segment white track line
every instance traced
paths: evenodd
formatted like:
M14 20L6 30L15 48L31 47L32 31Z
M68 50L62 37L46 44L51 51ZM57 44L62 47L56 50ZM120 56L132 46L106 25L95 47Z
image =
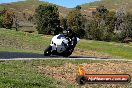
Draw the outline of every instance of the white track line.
M16 58L4 59L0 59L0 61L4 61L9 60L7 61L18 60L43 60L52 59L52 60L56 59L69 60L82 60L80 59L85 60L95 60L108 61L128 61L132 62L132 60L122 59L108 59L94 58L64 58L60 57L56 58L58 57L54 58L56 57L50 57L52 58L46 57L48 58Z

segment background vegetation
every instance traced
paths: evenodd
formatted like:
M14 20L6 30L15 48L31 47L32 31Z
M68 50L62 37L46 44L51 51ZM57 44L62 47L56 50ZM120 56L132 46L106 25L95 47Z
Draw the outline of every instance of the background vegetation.
M36 10L36 15L35 13L36 21L37 25L38 33L43 34L54 34L57 29L58 28L60 24L59 20L59 16L58 7L54 5L46 4L42 4L44 5L40 5Z
M23 18L23 22L22 22L20 22L19 17L17 12L11 11L9 9L1 11L0 16L0 27L3 27L8 29L12 27L16 27L16 31L19 26L24 26L23 23L27 23L26 25L26 27L28 26L29 28L29 23L26 22L28 22L29 21L31 26L31 24L35 25L32 27L36 27L38 31L38 33L43 34L57 34L68 28L71 28L78 36L78 37L92 40L107 41L126 42L130 42L132 37L132 29L131 25L132 21L132 15L129 10L128 12L122 4L118 9L112 11L106 8L105 6L101 5L96 6L91 12L92 15L90 16L89 17L87 13L84 14L82 11L84 10L84 6L87 4L81 6L77 6L69 11L68 14L64 14L60 13L60 11L59 6L47 3L37 3L38 1L33 1L34 5L36 2L35 8L33 9L37 9L34 12L34 13L27 14L27 12L22 12ZM21 3L22 5L28 3L30 3L30 1L26 1L28 2L23 2ZM90 4L87 6L91 6Z

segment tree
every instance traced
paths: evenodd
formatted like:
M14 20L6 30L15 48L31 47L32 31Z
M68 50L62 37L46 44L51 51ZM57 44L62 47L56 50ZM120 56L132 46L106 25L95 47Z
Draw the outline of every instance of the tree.
M75 8L78 10L81 10L81 6L79 5L78 4Z
M3 23L2 23L4 28L10 29L12 27L13 23L13 14L15 14L11 11L6 10L4 14L4 16Z
M97 7L95 12L93 13L93 17L94 21L96 21L98 25L94 28L96 29L92 29L97 33L94 33L94 39L108 41L112 40L112 37L114 33L114 29L115 21L116 17L115 19L115 13L110 11L103 6L98 6L100 7Z
M132 14L128 13L126 19L127 25L126 26L127 30L126 31L126 37L132 38Z
M16 31L18 31L19 25L19 23L18 16L14 15L14 24Z
M13 23L13 17L14 13L11 11L5 9L1 11L0 12L0 28L3 27L9 29L12 27Z
M85 24L85 38L88 39L96 39L95 36L96 36L95 32L96 34L96 30L98 25L97 21L94 20L94 18L87 19L87 22Z
M102 15L104 15L108 13L108 11L104 6L100 6L96 8L96 11Z
M116 12L116 20L115 24L116 22L115 27L116 30L114 31L120 31L120 32L124 30L126 30L126 17L127 13L125 9L123 7L119 8Z
M127 37L127 33L129 26L126 26L130 23L129 22L127 19L127 15L128 15L124 7L123 6L119 8L116 12L116 17L115 28L115 32L120 42L121 40L123 42L126 37Z
M85 23L84 18L81 13L80 9L82 8L78 6L77 7L68 13L67 20L68 27L70 27L77 35L78 36L81 38L83 38L85 34L84 28L85 26L84 21Z
M98 26L102 25L101 26L103 25L104 26L106 22L105 22L107 14L109 13L108 8L107 10L104 6L101 6L97 7L95 12L93 12L93 17L95 17L98 22Z
M43 34L50 34L54 33L54 32L59 24L60 23L59 18L59 16L58 7L54 5L48 4L42 4L44 5L39 5L39 7L35 10L36 14L35 13L37 27L38 33Z
M67 28L67 19L61 15L60 16L59 20L60 18L60 25L65 31Z

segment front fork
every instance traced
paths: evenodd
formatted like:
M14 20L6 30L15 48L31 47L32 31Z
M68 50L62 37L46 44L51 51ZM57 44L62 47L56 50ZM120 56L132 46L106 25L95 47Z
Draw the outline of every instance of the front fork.
M54 44L50 44L51 47L52 45L52 51L51 49L52 55L58 55L56 46Z

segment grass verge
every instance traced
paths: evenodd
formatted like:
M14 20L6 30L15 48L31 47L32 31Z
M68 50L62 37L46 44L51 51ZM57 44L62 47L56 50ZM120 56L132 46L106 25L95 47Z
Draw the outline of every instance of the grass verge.
M63 64L68 63L80 64L86 62L90 63L94 63L96 62L95 60L95 62L88 60L29 60L25 61L0 61L0 70L1 68L0 75L0 88L74 88L74 85L70 84L68 81L56 79L53 78L42 74L38 72L37 67L38 66L49 66L54 67L59 66L63 66ZM100 62L101 61L97 61L98 62Z
M131 69L127 67L127 68L122 67L125 66L130 66L130 63L128 62L117 62L111 61L108 62L96 60L97 61L89 60L62 60L58 59L54 60L46 59L48 60L36 60L10 61L0 61L0 70L1 68L0 75L0 88L80 88L75 82L75 77L77 77L73 74L77 74L77 67L80 63L81 64L86 68L83 69L87 69L88 73L92 72L95 73L99 73L97 72L104 73L101 71L108 72L115 72L115 71L115 69L119 69L120 70L116 70L116 72L125 73L130 73ZM94 88L116 88L127 88L132 86L131 83L129 84L90 84L84 85L81 87ZM119 68L115 67L115 66L121 67ZM44 67L40 69L39 67ZM63 76L64 74L65 78L63 78ZM70 80L65 80L65 79L69 79ZM71 80L74 81L74 82L71 82ZM106 69L109 68L109 70ZM113 66L114 66L114 68L112 67ZM51 75L48 75L49 74ZM62 78L59 78L60 77Z

